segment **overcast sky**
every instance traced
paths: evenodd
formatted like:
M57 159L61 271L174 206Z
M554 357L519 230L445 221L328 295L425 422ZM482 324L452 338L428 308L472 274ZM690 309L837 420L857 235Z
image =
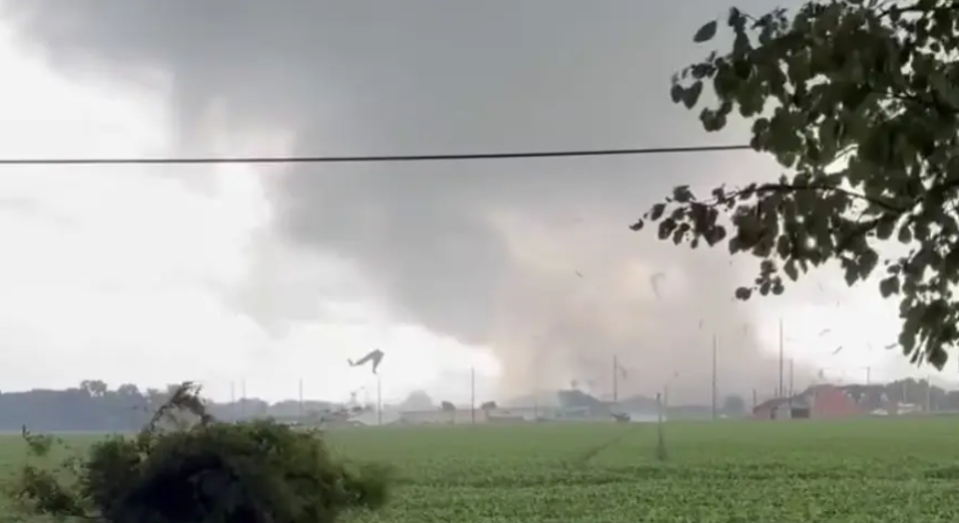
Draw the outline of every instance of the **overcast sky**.
M674 184L701 186L767 179L780 173L770 160L748 152L671 156L288 167L16 167L0 171L0 230L7 244L0 265L0 390L69 385L87 378L152 385L193 378L222 399L244 379L248 395L292 398L302 377L307 397L345 398L352 389L376 387L368 371L348 368L344 361L378 347L384 351L383 396L397 399L416 387L461 402L469 399L469 368L476 367L479 397L492 397L578 382L608 395L613 356L628 370L623 392L654 392L669 379L678 398L708 398L711 337L719 337L721 391L772 393L778 379L777 320L784 317L788 351L803 385L822 367L834 379L863 380L867 364L878 379L908 371L902 358L881 350L896 337L893 309L879 302L874 288L848 292L834 275L820 274L780 299L745 305L731 302L733 288L752 279L751 261L734 262L720 250L689 252L629 231L627 226ZM0 156L17 157L307 154L408 154L702 145L746 142L742 128L710 136L700 130L694 115L669 103L670 73L708 51L692 45L691 35L701 23L724 12L704 0L667 3L555 0L449 2L437 0L268 3L252 0L0 1L4 23L0 48L6 68L0 125ZM649 281L661 272L659 297ZM752 7L773 7L768 0L751 0Z

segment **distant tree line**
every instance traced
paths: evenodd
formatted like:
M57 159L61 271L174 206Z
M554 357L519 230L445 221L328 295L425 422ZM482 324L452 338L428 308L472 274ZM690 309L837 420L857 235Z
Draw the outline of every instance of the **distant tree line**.
M125 384L111 390L102 380L84 380L78 386L60 390L38 389L19 392L0 392L0 431L20 431L24 425L35 432L119 432L139 430L149 419L156 407L166 402L170 395L180 384L170 385L163 389L148 388L143 390L132 384ZM304 402L302 406L294 399L272 404L256 398L246 398L234 403L209 403L208 410L219 419L232 420L271 417L281 420L298 418L301 413L305 416L328 411L340 407L331 403L314 401Z

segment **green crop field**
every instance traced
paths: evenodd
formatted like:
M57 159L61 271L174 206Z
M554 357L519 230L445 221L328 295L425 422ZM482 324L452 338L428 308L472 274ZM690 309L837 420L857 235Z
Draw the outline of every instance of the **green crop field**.
M656 425L580 424L354 429L329 434L335 450L348 457L394 464L400 481L390 506L377 514L354 514L348 523L511 522L541 523L730 522L808 523L823 522L959 522L959 419L884 419L849 422L754 422L672 423L665 425L667 461L656 460ZM13 467L22 457L23 445L13 436L0 442L0 466ZM82 446L83 439L75 436L71 442Z
M390 462L399 468L402 483L389 510L380 514L356 517L356 521L420 523L433 522L592 522L772 522L959 522L959 421L949 419L875 420L848 422L735 422L666 424L667 462L656 461L656 425L534 425L362 430L336 434L333 441L344 453Z

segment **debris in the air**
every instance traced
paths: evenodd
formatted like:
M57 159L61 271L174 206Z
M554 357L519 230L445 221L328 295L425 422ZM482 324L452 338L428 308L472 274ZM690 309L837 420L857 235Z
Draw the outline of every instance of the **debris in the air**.
M823 330L819 333L819 336L822 336L830 333L831 331L832 330L828 328Z
M838 346L832 353L832 355L836 355L843 350L843 346Z
M373 374L377 374L377 370L382 361L384 354L381 350L375 349L367 354L357 361L354 362L352 359L347 360L351 367L361 366L369 362L372 362L372 370Z
M658 299L662 297L660 292L659 285L660 281L666 277L665 273L660 272L653 274L650 278L650 283L654 294Z
M618 364L617 363L616 370L620 378L624 379L628 379L628 372L626 368Z
M896 348L898 345L898 343L893 343L889 344L884 347L886 350L890 350Z
M698 328L701 330L703 328L704 324L704 320L702 319L700 319L698 323Z
M576 272L575 270L575 273L578 277L583 278L583 276L581 272L577 270Z

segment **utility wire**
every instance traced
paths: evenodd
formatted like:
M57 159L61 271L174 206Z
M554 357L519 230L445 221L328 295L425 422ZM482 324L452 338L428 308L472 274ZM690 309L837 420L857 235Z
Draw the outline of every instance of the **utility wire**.
M38 158L10 159L0 158L0 166L8 166L107 165L202 164L288 164L321 163L386 163L409 162L449 161L543 158L619 156L657 154L679 154L747 150L754 149L748 145L718 145L716 146L699 146L617 149L545 151L504 153L405 155L359 156L271 156L225 157L117 158L82 158L42 159Z

